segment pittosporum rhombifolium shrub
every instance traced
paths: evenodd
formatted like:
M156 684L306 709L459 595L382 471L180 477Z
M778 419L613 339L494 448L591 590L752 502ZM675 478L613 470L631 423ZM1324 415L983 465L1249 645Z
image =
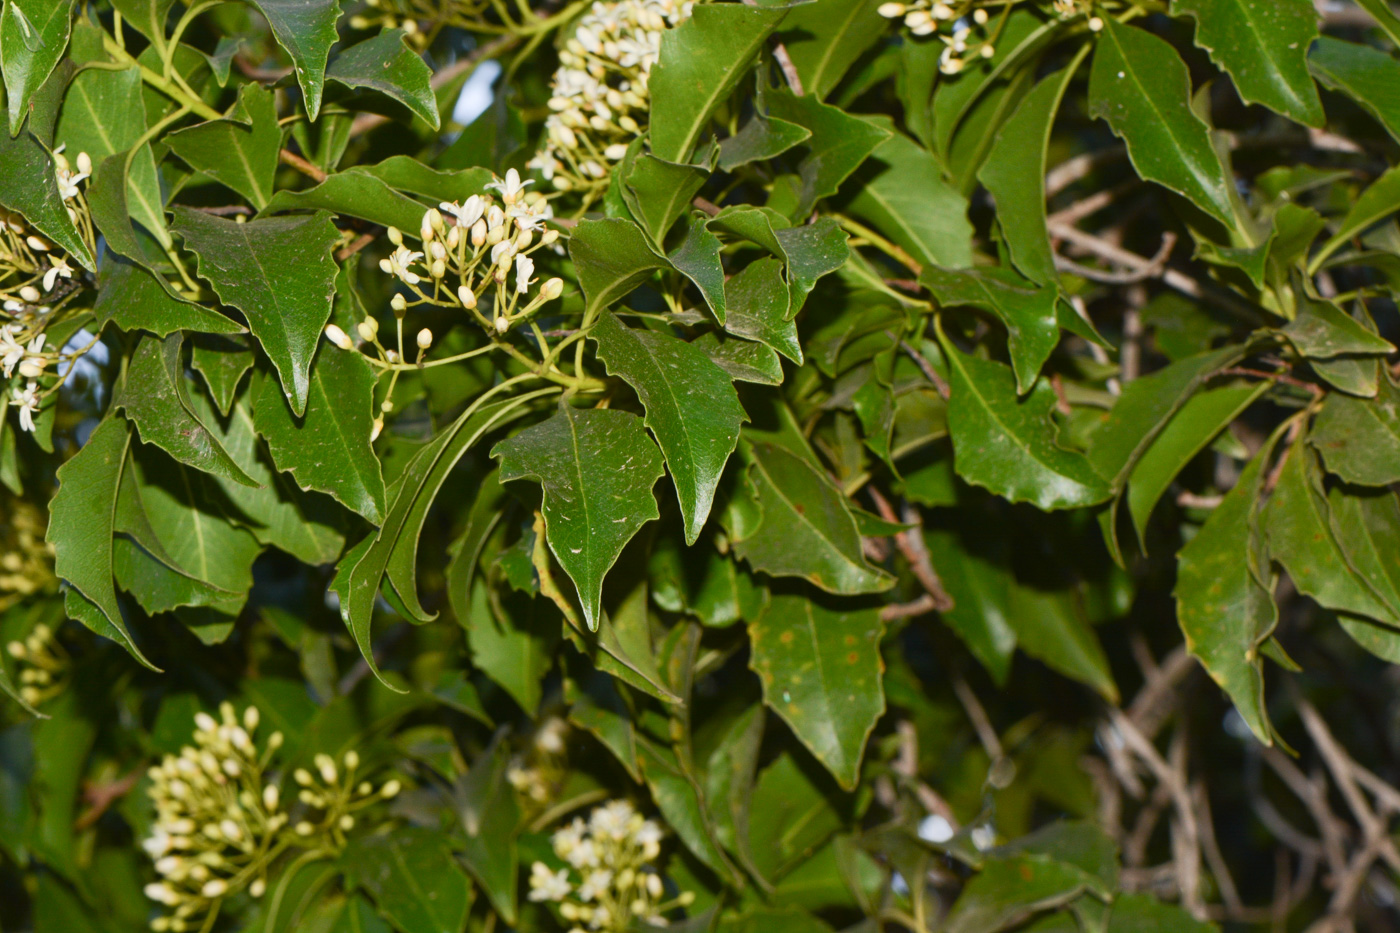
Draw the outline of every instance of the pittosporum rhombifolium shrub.
M1400 13L1383 0L0 0L0 930L39 933L629 933L663 926L692 933L1097 933L1400 930L1400 499Z

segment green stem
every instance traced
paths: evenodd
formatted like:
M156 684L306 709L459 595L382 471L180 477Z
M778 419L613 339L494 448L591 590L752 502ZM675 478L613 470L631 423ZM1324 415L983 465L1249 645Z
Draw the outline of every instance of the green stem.
M104 49L120 61L138 67L143 81L188 109L209 120L223 119L223 114L215 110L201 99L188 93L177 85L139 62L109 36L103 35Z

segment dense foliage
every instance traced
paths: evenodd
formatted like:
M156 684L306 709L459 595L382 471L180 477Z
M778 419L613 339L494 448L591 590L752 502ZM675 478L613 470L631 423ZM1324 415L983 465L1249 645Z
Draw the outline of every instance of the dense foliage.
M0 929L58 933L153 931L725 931L1079 931L1400 929L1400 858L1389 830L1400 809L1400 500L1400 316L1400 20L1386 0L1315 9L1312 0L710 0L4 0L0 20L0 646Z

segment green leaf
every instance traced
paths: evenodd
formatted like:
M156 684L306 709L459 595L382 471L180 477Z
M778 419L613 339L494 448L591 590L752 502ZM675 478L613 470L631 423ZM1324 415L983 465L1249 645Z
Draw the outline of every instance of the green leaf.
M399 928L420 933L461 933L472 901L472 882L459 868L453 855L450 837L439 831L421 827L403 826L390 833L359 836L348 845L340 861L349 881L369 892L382 913Z
M1377 620L1400 629L1400 620L1349 562L1342 543L1335 538L1328 501L1322 490L1322 478L1311 450L1304 444L1297 444L1290 450L1265 514L1265 521L1271 553L1288 573L1298 590L1327 608Z
M665 161L679 163L686 160L708 126L712 114L736 87L757 56L769 34L785 16L786 9L720 4L697 6L688 20L662 33L659 59L649 75L648 85L652 100L649 133L652 153Z
M727 316L724 322L725 329L731 333L761 342L800 365L804 360L795 322L787 318L791 293L782 277L782 262L775 257L764 257L751 262L724 283Z
M1374 116L1393 138L1400 139L1400 63L1385 52L1372 46L1344 41L1331 36L1323 36L1316 41L1309 54L1309 64L1316 78L1330 89L1345 94Z
M948 408L948 427L952 438L957 474L967 481L1014 502L1028 502L1043 510L1079 507L1096 504L1108 498L1110 489L1084 456L1058 446L1050 418L1056 399L1052 388L1041 380L1024 399L1018 399L1011 371L1002 364L965 355L950 344L944 344L949 366L951 396Z
M165 37L169 11L173 8L174 0L112 0L112 7L120 13L126 22L148 39L153 39L157 36Z
M0 60L8 102L10 137L18 134L28 112L30 101L44 84L63 56L68 44L75 0L7 0L0 16Z
M616 681L599 670L588 670L583 681L572 678L565 681L566 699L570 702L569 717L571 722L592 734L608 748L634 781L641 783L643 776L640 770L636 732L631 713L619 692Z
M183 335L177 332L164 340L148 337L141 340L132 356L117 403L136 426L144 443L158 445L177 460L203 471L254 487L259 485L238 467L216 438L191 410L182 357Z
M70 218L60 194L48 145L52 139L53 122L38 126L39 120L31 119L27 127L15 137L0 132L0 205L21 215L44 235L74 257L87 269L95 268L94 259Z
M386 29L375 37L352 46L339 53L326 70L325 77L351 88L363 88L378 91L404 104L435 130L441 127L436 99L431 85L432 71L416 52L407 45L404 32L399 29Z
M1012 857L987 859L980 872L967 883L944 923L946 933L993 933L1008 927L1028 914L1067 903L1087 890L1100 888L1098 880L1076 866L1042 855L1021 855Z
M787 151L810 138L811 132L804 127L778 119L756 114L735 134L720 143L718 162L719 167L729 173L736 168L755 162L767 161Z
M1305 295L1298 295L1298 316L1281 330L1300 354L1312 360L1332 358L1348 354L1387 354L1394 351L1395 347L1347 314L1332 301L1311 299Z
M220 414L227 418L243 378L254 364L253 352L244 340L210 335L200 335L192 341L192 367L202 375Z
M310 188L298 191L283 189L274 193L265 208L265 213L271 214L290 210L323 209L341 215L355 217L383 226L412 231L418 229L425 209L420 202L396 190L383 180L358 165L348 170L330 175L322 182Z
M169 134L162 139L177 156L194 168L248 199L259 210L265 209L272 195L282 137L272 93L254 82L241 86L238 101L227 119L207 121Z
M447 596L453 612L459 624L465 627L476 614L472 597L475 592L478 565L487 541L501 520L504 510L500 505L506 491L499 481L499 473L491 470L481 481L461 532L448 548L449 562L445 572Z
M1320 249L1308 263L1308 274L1313 275L1321 268L1326 259L1349 240L1358 235L1367 228L1400 210L1400 166L1395 166L1382 175L1357 198L1342 220L1338 230Z
M1258 384L1229 386L1200 392L1187 401L1143 452L1130 474L1127 495L1128 509L1140 539L1145 545L1147 524L1153 509L1179 472L1217 435L1243 414L1245 409L1272 387L1271 383L1263 382Z
M124 257L108 252L104 257L99 271L97 296L94 309L99 325L109 321L126 332L146 331L162 338L181 330L215 334L235 334L244 330L241 325L227 317L203 306L180 300L172 296L167 286L152 273Z
M781 38L799 77L805 94L821 99L826 98L853 64L884 35L888 23L876 12L879 0L828 0L824 3L793 6L782 23Z
M1362 489L1334 484L1327 491L1328 510L1331 530L1349 565L1389 613L1375 620L1393 625L1400 617L1400 567L1394 556L1400 546L1400 502L1391 490Z
M85 446L58 470L59 490L50 504L50 518L46 539L55 549L55 573L72 587L72 591L93 609L79 618L98 634L120 643L141 663L156 670L137 647L124 622L117 600L113 580L113 539L117 497L131 436L126 422L115 416L105 419L91 434Z
M142 99L142 84L138 68L123 69L89 68L79 71L69 84L56 128L56 141L66 147L67 157L74 161L79 153L86 152L95 164L119 152L125 152L140 142L146 127L146 115ZM149 146L142 146L133 159L128 179L126 197L134 218L165 247L172 243L167 227L155 163Z
M813 223L790 228L777 214L765 209L735 207L726 209L706 223L707 227L741 237L763 246L786 263L790 298L786 318L794 319L804 305L806 298L820 278L842 267L851 255L846 237L833 217L823 217Z
M893 584L892 578L865 561L859 533L845 496L806 460L772 443L753 443L745 478L757 517L752 525L733 529L731 540L735 555L767 575L800 577L826 591L839 594L859 594L883 591Z
M739 425L748 419L729 377L699 349L664 333L627 328L611 314L604 312L590 334L610 375L622 377L637 393L645 409L645 423L657 439L676 488L685 527L687 544L693 544L707 519L723 469L739 440Z
M572 230L569 243L569 253L576 267L579 282L589 311L610 305L626 295L639 284L649 279L655 270L669 267L667 261L653 250L644 232L632 221L619 218L583 220Z
M725 274L720 255L722 245L718 237L702 222L697 218L688 223L685 239L673 250L668 259L672 266L692 281L703 296L718 321L723 325L727 319L725 288Z
M298 82L305 98L305 107L310 120L315 121L318 117L324 85L326 66L330 48L338 39L336 23L340 15L339 0L246 0L266 18L278 42L292 58Z
M1400 392L1388 378L1379 379L1378 395L1371 401L1334 393L1327 396L1314 422L1308 441L1317 449L1329 471L1347 482L1365 486L1386 486L1400 481Z
M147 254L148 240L140 235L132 222L141 209L131 201L135 179L133 168L150 157L139 151L127 150L97 161L86 193L92 220L97 229L105 238L108 251L129 259L155 274L157 266ZM165 231L163 208L157 202L156 209ZM178 297L170 286L160 279L163 288L174 297Z
M837 612L804 595L775 595L766 614L748 625L752 647L750 665L762 682L765 703L788 724L801 741L847 790L857 785L865 743L885 708L881 677L884 670L879 648L883 628L877 607Z
M714 150L711 146L710 154L701 158L701 164L681 164L665 161L647 153L638 153L624 172L623 196L633 217L637 219L656 244L661 244L674 222L687 211L693 197L709 178Z
M1088 453L1089 461L1114 489L1120 489L1144 451L1173 415L1208 378L1243 357L1247 347L1230 346L1178 360L1163 369L1133 381L1126 386L1102 425L1095 431Z
M959 268L971 266L973 228L967 217L967 199L944 179L942 169L932 154L902 134L896 133L875 149L862 174L862 182L848 206L850 212L872 224L922 264Z
M459 838L462 858L496 910L509 925L517 924L517 832L521 814L515 791L506 778L510 762L510 748L506 743L496 742L476 761L454 789L454 796L465 835Z
M770 116L804 127L813 134L804 144L808 151L797 165L800 182L797 204L790 214L792 218L806 217L817 201L836 193L842 184L875 151L894 137L893 130L845 112L811 97L798 97L786 91L774 91L767 95ZM921 182L928 181L927 165L916 145L909 143L908 147L896 148L891 164L895 173L911 175ZM931 203L947 205L949 192L939 179ZM956 252L958 244L954 241L947 248ZM886 181L888 185L897 184L892 177Z
M1375 18L1380 27L1388 34L1392 42L1400 46L1400 16L1397 16L1391 7L1388 0L1357 0L1358 4Z
M262 219L240 223L182 207L176 209L176 229L198 258L198 272L210 282L222 301L239 309L275 366L292 409L299 416L305 413L309 390L309 369L323 329L330 315L337 269L330 251L339 240L339 233L324 212L307 217Z
M619 410L579 410L565 405L555 416L497 444L490 454L500 460L502 482L529 477L539 482L544 490L542 507L550 550L576 585L589 629L597 632L601 614L602 580L616 561L624 546L645 523L660 516L651 488L663 473L661 456L637 417Z
M1308 70L1308 49L1318 36L1317 12L1310 0L1274 0L1266 5L1248 0L1172 0L1172 14L1193 16L1196 21L1196 45L1208 51L1213 61L1230 75L1242 100L1263 105L1300 123L1321 128L1325 120L1320 99Z
M1214 933L1217 928L1212 924L1194 919L1187 911L1178 906L1161 902L1149 894L1121 894L1114 900L1110 930L1115 933L1121 930L1125 933Z
M277 468L291 474L302 489L325 492L372 523L381 524L386 508L386 494L379 461L371 446L375 376L361 354L327 346L320 355L310 375L306 416L296 417L273 379L265 380L252 406L257 432L266 438Z
M713 835L705 801L694 777L677 763L674 752L660 748L639 735L637 743L641 768L653 798L666 821L690 851L703 863L722 877L738 882L742 880L737 871L729 862Z
M1037 287L1007 269L987 269L956 271L929 267L921 274L919 281L929 289L942 306L968 305L981 308L997 316L1008 330L1010 354L1017 384L1017 392L1023 394L1031 390L1039 375L1040 370L1058 343L1059 331L1057 310L1058 290L1052 286Z
M518 594L503 595L484 586L473 589L471 615L460 620L466 629L473 664L510 695L527 715L534 716L538 710L542 695L542 680L553 665L559 641L560 623L558 610L544 600L526 598Z
M977 176L995 201L999 224L1013 263L1029 280L1041 285L1055 283L1058 277L1047 226L1045 179L1048 148L1054 121L1075 69L1066 68L1043 79L1025 97L997 134L996 140Z
M1210 139L1209 126L1190 108L1190 76L1174 48L1166 41L1142 29L1124 25L1109 16L1100 35L1092 66L1089 90L1091 116L1107 120L1114 133L1125 140L1133 166L1140 176L1181 194L1229 227L1233 226L1233 210L1229 195L1229 179Z
M782 365L777 353L768 346L737 339L722 339L713 332L696 339L693 343L705 351L716 364L734 380L767 385L780 385L783 380Z

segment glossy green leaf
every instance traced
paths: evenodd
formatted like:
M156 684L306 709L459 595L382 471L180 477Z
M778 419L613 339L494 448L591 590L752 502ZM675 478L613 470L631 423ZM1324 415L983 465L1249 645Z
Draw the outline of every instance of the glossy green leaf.
M1090 115L1107 120L1114 133L1125 140L1130 158L1139 175L1181 194L1228 227L1233 225L1233 210L1229 195L1229 178L1210 140L1209 127L1190 108L1191 87L1186 68L1171 44L1143 29L1120 24L1110 16L1098 38L1089 85Z
M133 221L138 209L133 202L134 167L149 157L140 151L126 150L96 162L86 193L92 220L97 230L104 236L108 251L132 261L152 273L165 264L152 259L147 251L150 241L142 237ZM172 288L160 278L161 286L174 297L178 297ZM156 206L164 222L163 208Z
M1150 894L1122 894L1114 900L1110 933L1203 933L1212 933L1217 929L1214 925L1194 918L1180 906L1159 901Z
M202 377L221 415L227 418L244 377L254 364L253 352L245 340L211 335L200 335L192 341L191 365Z
M862 182L848 206L850 212L876 226L921 264L960 268L972 265L972 226L967 217L967 198L944 180L942 169L933 155L902 134L896 133L875 149L861 176Z
M265 17L279 43L292 58L297 79L305 98L305 106L310 120L315 121L319 113L324 85L326 66L330 48L338 39L336 24L340 14L340 0L246 0Z
M1311 449L1299 443L1290 450L1265 514L1265 521L1271 553L1288 573L1298 590L1328 608L1373 619L1400 628L1400 620L1349 562L1342 543L1335 538L1327 499L1322 489L1322 477Z
M707 353L713 362L726 372L732 380L769 385L780 385L783 380L783 368L777 352L768 346L737 339L721 339L713 333L698 338L693 343Z
M1393 138L1400 140L1400 82L1400 63L1385 52L1372 46L1349 42L1330 36L1323 36L1316 41L1309 54L1308 61L1313 73L1325 86L1348 96L1373 115Z
M1387 377L1379 381L1377 396L1371 401L1334 393L1327 396L1315 419L1308 441L1318 450L1328 471L1347 482L1365 486L1386 486L1400 481L1400 392Z
M508 924L516 925L518 900L516 835L521 814L515 791L506 778L510 760L509 747L497 741L475 762L465 776L458 781L453 794L464 835L458 840L464 862L495 909Z
M943 306L971 305L990 312L998 317L1007 329L1010 355L1015 373L1018 393L1029 392L1036 381L1041 368L1054 350L1059 338L1057 307L1058 290L1051 286L1037 287L1005 269L955 271L930 267L920 275L920 280Z
M651 488L663 473L661 456L637 417L618 410L579 410L565 405L554 417L497 444L491 453L500 460L502 481L532 477L544 487L543 511L550 550L577 587L588 628L596 632L602 615L601 602L603 579L627 543L644 524L660 516Z
M1351 567L1389 614L1375 619L1383 623L1392 623L1400 618L1400 566L1394 558L1400 545L1400 502L1392 490L1363 489L1336 484L1327 490L1328 514L1333 536Z
M804 127L778 119L756 114L737 133L719 143L718 166L725 171L731 171L741 166L770 159L782 154L810 138L811 132Z
M711 361L702 350L664 333L625 327L614 315L604 312L591 334L609 374L623 378L637 393L646 411L645 422L660 446L677 491L688 544L693 543L708 518L720 476L739 439L739 425L748 419L728 375Z
M177 333L163 340L149 337L142 339L131 359L118 402L139 432L143 443L158 445L174 458L197 469L250 486L259 485L238 467L216 438L191 410L182 357L183 335Z
M333 174L313 187L296 191L284 189L273 194L266 206L267 214L291 210L322 209L341 215L355 217L381 225L410 231L418 229L425 209L421 203L397 190L380 178L357 167Z
M731 333L761 342L799 365L804 361L795 322L788 319L790 292L782 277L782 262L774 257L764 257L751 262L724 283L727 314L724 326Z
M843 594L871 593L887 589L894 582L888 575L867 563L862 552L860 536L844 495L806 460L773 443L753 443L745 479L756 516L753 525L732 529L731 541L735 554L757 570L771 575L800 577L828 592Z
M399 29L385 29L377 36L341 51L325 70L325 78L349 87L378 91L402 103L436 130L440 125L437 103L431 86L432 70L405 42L405 33Z
M681 26L662 32L660 56L647 81L651 96L650 139L652 151L658 158L677 163L685 162L707 128L713 113L739 84L774 27L783 19L786 9L723 5L699 5Z
M319 355L309 380L306 416L296 418L274 380L265 380L252 408L258 433L265 437L278 468L291 474L302 489L324 492L373 523L380 524L386 509L386 494L380 464L372 449L374 374L361 355L328 345Z
M709 178L711 158L702 156L699 164L680 164L666 161L646 153L639 153L631 160L623 178L623 196L632 215L659 246L677 219L687 212L693 197Z
M258 210L265 208L272 194L282 137L272 92L256 84L245 84L240 90L238 102L227 119L207 121L169 134L163 139L175 154L192 167L242 195Z
M1400 17L1395 13L1388 0L1356 0L1359 5L1374 17L1378 24L1387 34L1394 43L1400 46Z
M818 280L842 267L851 254L845 236L833 218L823 217L813 223L792 227L771 211L744 207L726 209L706 223L709 229L724 232L761 245L785 262L790 298L787 314L788 319L795 318Z
M1229 73L1243 101L1263 105L1300 123L1320 128L1325 120L1321 102L1308 70L1308 49L1318 36L1317 13L1310 0L1272 0L1266 4L1254 0L1172 0L1173 15L1191 15L1196 21L1196 44L1209 52L1213 62Z
M1025 97L997 134L996 140L977 176L995 201L998 221L1013 263L1025 277L1040 285L1049 285L1058 279L1047 226L1045 180L1047 153L1053 124L1075 69L1066 68L1041 80Z
M1024 399L1018 399L1011 371L1002 364L969 356L946 344L945 351L949 364L951 397L948 410L948 426L952 438L957 472L967 482L983 487L1014 502L1028 502L1044 510L1080 507L1105 501L1110 489L1084 456L1058 446L1049 416L1056 402L1052 388L1040 381Z
M174 298L166 286L148 270L125 258L109 252L104 256L99 272L97 297L94 310L99 322L110 321L126 332L146 331L162 338L181 330L215 334L232 334L241 332L245 329L233 320L213 310Z
M704 798L695 779L679 765L673 752L662 749L639 736L638 749L642 772L658 808L681 840L694 856L722 877L738 881L739 877L713 836Z
M0 15L0 59L7 96L9 119L9 136L17 135L28 111L30 102L56 67L67 47L73 18L74 0L7 0Z
M1007 928L1027 914L1064 904L1088 890L1101 887L1096 879L1076 866L1041 855L1020 855L987 860L980 872L967 883L945 921L944 928L949 933L990 933Z
M590 310L608 306L623 297L639 284L650 278L654 271L668 266L667 261L652 249L644 232L633 222L619 218L583 220L572 231L568 249L577 271L579 282Z
M50 505L50 520L46 538L55 548L55 571L94 611L81 615L80 620L98 634L119 642L140 662L155 669L139 650L127 629L116 598L113 576L113 537L117 497L131 436L126 422L115 416L107 418L93 431L84 447L58 470L59 489Z
M368 892L382 912L399 928L424 933L461 933L472 901L472 883L457 865L449 837L439 831L412 826L399 828L388 834L372 834L359 837L350 844L341 858L341 864L352 883Z
M727 319L725 272L720 257L722 245L718 237L697 217L688 224L684 240L668 255L668 262L679 272L692 281L701 293L716 319L723 325Z
M762 682L765 701L792 729L801 741L847 790L856 786L866 741L885 708L881 678L884 666L878 650L883 628L876 608L838 612L802 595L776 595L764 616L748 625L752 646L750 665Z
M1228 386L1197 393L1178 411L1144 451L1131 472L1126 495L1129 512L1141 542L1146 542L1147 524L1153 509L1179 472L1218 434L1243 414L1244 410L1271 387L1271 383L1264 382L1253 385Z
M865 160L894 137L894 131L825 104L812 97L798 97L786 91L774 91L767 96L770 116L806 128L812 135L804 144L808 153L797 163L800 182L796 205L789 216L804 219L818 201L834 194ZM914 143L896 147L889 162L893 173L881 189L887 198L900 175L917 179L921 183L929 182L928 163ZM929 203L943 205L956 201L938 180L930 193ZM945 247L955 251L959 244L955 241ZM889 205L885 203L876 207L888 209Z
M558 610L545 600L526 598L517 594L488 593L488 587L478 587L473 590L471 614L461 622L466 628L473 663L517 702L525 713L532 716L538 711L542 695L543 678L553 665L560 631Z
M1281 330L1300 354L1311 359L1335 358L1347 354L1384 354L1393 352L1394 346L1357 321L1332 302L1300 296L1297 317Z
M126 22L148 39L164 34L169 13L174 4L174 0L112 0L112 7L121 14Z
M1400 165L1384 173L1357 198L1343 218L1337 231L1320 249L1309 262L1308 268L1309 274L1315 274L1325 260L1349 240L1358 235L1367 228L1400 210Z
M221 301L239 309L276 368L286 396L298 417L305 412L309 390L311 362L330 314L337 268L330 252L340 235L323 212L308 217L264 219L241 223L180 207L176 212L176 229L198 258L199 274L211 282Z
M138 143L146 128L146 116L141 97L142 82L137 67L121 69L90 68L79 71L69 84L56 128L55 141L64 146L69 160L75 160L78 153L86 152L95 164L112 155L126 151ZM133 159L128 177L126 200L134 218L164 246L170 246L171 240L167 227L155 163L149 146L142 146Z
M782 22L780 34L789 57L801 81L804 93L822 100L831 94L841 79L863 54L882 37L887 27L886 21L877 12L878 0L829 0L824 3L793 7Z

